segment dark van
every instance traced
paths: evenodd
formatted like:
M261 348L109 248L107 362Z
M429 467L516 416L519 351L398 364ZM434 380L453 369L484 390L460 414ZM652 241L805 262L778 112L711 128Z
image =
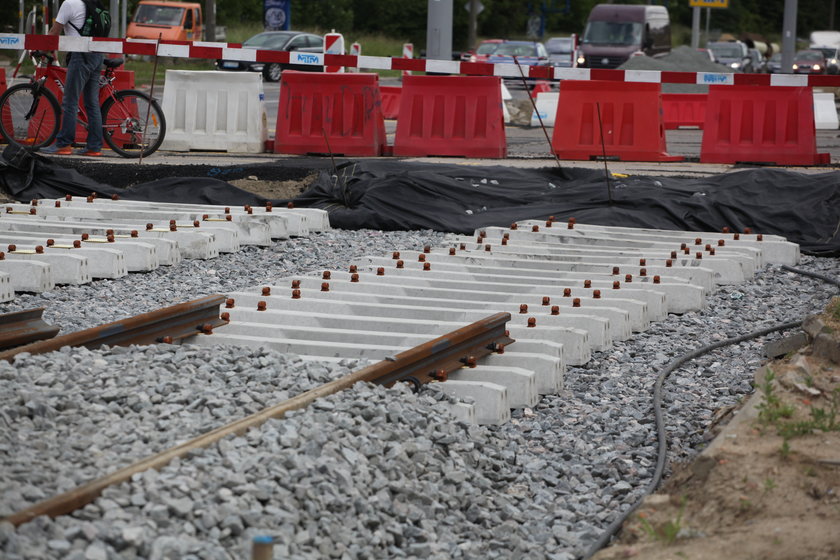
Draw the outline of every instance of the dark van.
M667 9L663 6L639 5L598 4L591 11L581 40L578 66L592 68L616 68L622 64L637 51L652 56L667 54L671 48L670 23Z

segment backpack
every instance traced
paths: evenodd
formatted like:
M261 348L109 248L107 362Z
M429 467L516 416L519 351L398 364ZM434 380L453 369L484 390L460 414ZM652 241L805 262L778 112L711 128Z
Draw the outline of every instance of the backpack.
M79 28L70 23L82 36L97 37L108 37L110 33L111 21L110 11L101 5L100 0L82 0L86 8L86 15L82 27Z

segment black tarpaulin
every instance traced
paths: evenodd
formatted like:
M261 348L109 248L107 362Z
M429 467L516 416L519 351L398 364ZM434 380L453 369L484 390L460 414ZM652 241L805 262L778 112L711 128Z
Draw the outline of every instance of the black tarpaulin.
M840 174L835 171L812 175L771 168L750 169L701 178L634 176L611 176L609 190L603 170L552 167L535 169L489 166L414 163L396 160L369 160L341 165L336 174L323 172L309 189L294 200L295 205L327 209L332 227L344 229L372 228L386 230L427 229L468 234L483 226L507 226L517 220L574 217L579 223L694 231L745 230L783 236L800 245L804 252L822 255L840 255ZM7 148L0 160L0 184L19 200L60 197L68 194L88 196L92 191L103 196L118 194L125 199L230 205L262 205L266 199L210 177L170 177L124 189L96 182L39 155L17 156ZM278 206L286 200L272 200Z

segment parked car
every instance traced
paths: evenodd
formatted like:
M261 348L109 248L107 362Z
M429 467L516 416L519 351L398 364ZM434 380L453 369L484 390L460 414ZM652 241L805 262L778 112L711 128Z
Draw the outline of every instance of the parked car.
M754 70L752 59L750 58L746 44L740 41L723 41L721 42L711 42L706 45L713 53L718 63L729 67L738 72L753 72Z
M576 37L552 37L544 44L548 54L548 63L557 67L577 67L577 52Z
M809 50L818 50L823 53L826 60L826 72L829 74L836 74L840 73L840 49L828 46L811 46Z
M513 63L517 62L521 65L526 66L543 66L548 64L548 54L546 48L543 43L539 42L521 41L505 41L497 46L495 50L489 57L487 61L491 63Z
M583 34L577 60L578 66L590 68L616 68L625 62L638 51L642 51L645 55L653 57L667 55L671 50L671 38L669 14L666 7L649 5L597 4L591 10Z
M773 54L767 63L767 71L770 73L782 73L782 55L781 51Z
M826 73L826 62L825 57L821 51L817 50L805 50L798 51L794 57L793 67L793 72L797 74L822 74Z
M502 39L488 39L480 42L475 50L462 53L461 58L462 61L471 62L486 62L488 58L496 49L498 45L506 41Z
M242 48L281 51L319 53L323 52L323 37L314 34L296 31L271 31L257 34L247 40L242 44ZM266 81L275 82L279 80L282 71L288 69L306 71L323 71L323 67L315 65L268 63L249 61L240 61L220 59L216 61L216 66L221 70L241 70L261 72Z

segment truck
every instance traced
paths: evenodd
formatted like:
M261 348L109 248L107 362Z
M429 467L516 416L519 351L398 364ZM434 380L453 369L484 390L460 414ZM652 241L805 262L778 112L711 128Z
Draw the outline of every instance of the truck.
M663 6L643 5L598 4L591 10L581 41L577 62L579 67L598 68L616 68L625 62L636 53L642 53L648 56L666 55L671 49L670 19L667 9Z
M126 38L174 40L179 41L198 41L203 39L203 25L202 8L200 3L159 0L141 0L126 31Z

